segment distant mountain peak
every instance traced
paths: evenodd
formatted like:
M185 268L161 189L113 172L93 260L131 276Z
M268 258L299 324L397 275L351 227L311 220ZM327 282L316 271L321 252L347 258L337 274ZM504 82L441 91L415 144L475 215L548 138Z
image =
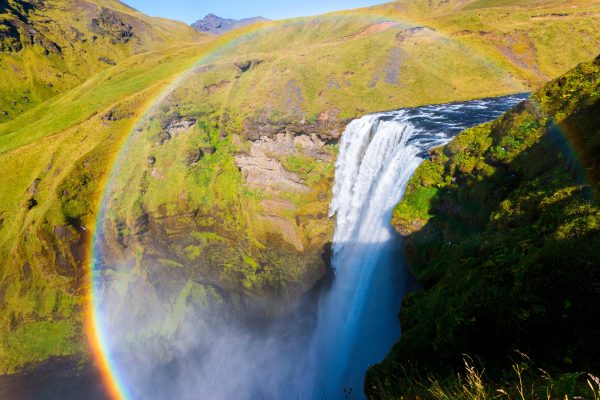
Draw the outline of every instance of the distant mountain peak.
M197 21L190 26L199 31L218 35L240 27L246 26L259 21L268 21L268 19L261 17L256 17L241 19L240 20L223 18L209 12L203 19Z

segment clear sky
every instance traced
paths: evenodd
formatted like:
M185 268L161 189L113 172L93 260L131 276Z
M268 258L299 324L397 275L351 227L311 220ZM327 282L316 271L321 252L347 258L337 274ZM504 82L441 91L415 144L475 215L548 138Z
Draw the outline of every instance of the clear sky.
M332 11L362 7L382 3L389 0L218 0L214 1L202 0L122 0L127 4L151 16L159 16L178 20L190 23L202 18L210 12L222 17L239 19L247 17L260 16L272 19L279 19L291 17L314 15Z

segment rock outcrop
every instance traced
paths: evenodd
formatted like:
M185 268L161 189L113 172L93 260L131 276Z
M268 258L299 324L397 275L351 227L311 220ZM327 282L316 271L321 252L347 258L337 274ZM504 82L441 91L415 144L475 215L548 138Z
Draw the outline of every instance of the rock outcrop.
M133 26L125 21L122 15L109 9L102 7L98 16L90 21L90 30L98 35L102 35L110 38L113 43L122 43L124 44L130 41L134 36Z
M263 318L284 315L324 276L328 267L326 253L333 231L333 222L327 216L335 155L331 143L336 141L342 122L325 112L314 124L251 122L238 131L230 125L231 115L223 116L219 122L199 118L193 114L181 115L179 110L188 109L198 103L183 104L180 98L176 104L167 103L151 118L147 126L140 127L132 145L136 152L130 154L127 164L139 165L117 179L116 191L126 190L129 195L115 196L111 203L111 217L104 222L103 258L109 268L120 269L135 262L143 272L140 276L146 291L154 292L163 307L189 283L207 285L218 293L222 306L246 319L252 316ZM203 95L208 95L203 86L190 84ZM174 188L166 182L181 182Z
M228 19L219 17L209 12L203 19L197 21L190 26L201 32L219 35L234 29L252 24L257 22L268 21L268 19L261 17L255 17L242 19L238 20L234 19Z
M313 138L315 137L326 143L336 143L343 131L349 120L338 118L338 110L325 110L318 114L315 122L308 122L304 119L300 121L276 121L267 116L250 117L246 119L242 133L243 137L247 140L254 141L260 138L273 138L279 134L292 135L303 135Z

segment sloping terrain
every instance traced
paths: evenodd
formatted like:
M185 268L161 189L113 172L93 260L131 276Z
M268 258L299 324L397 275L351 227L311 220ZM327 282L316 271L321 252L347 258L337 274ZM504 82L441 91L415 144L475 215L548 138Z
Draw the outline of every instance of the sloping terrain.
M452 371L462 371L464 357L470 357L500 385L504 379L515 381L518 375L509 373L514 362L521 369L519 351L546 371L547 379L542 391L531 396L545 396L546 387L553 398L568 395L590 396L585 381L583 387L551 387L550 374L569 373L573 382L586 371L596 374L599 369L598 314L600 290L600 208L598 203L600 184L598 153L600 149L600 56L546 85L527 100L494 122L464 131L448 145L431 151L431 160L423 163L410 182L404 198L394 211L392 224L405 236L405 248L410 267L425 289L405 299L401 312L403 335L388 358L370 372L367 386L373 398L397 398L402 390L415 389L409 378L432 376L443 378ZM540 374L536 368L524 369L522 379ZM403 393L411 398L416 393Z
M600 46L599 2L546 1L528 2L526 7L511 4L501 7L470 8L465 5L449 13L415 12L403 2L395 2L380 6L325 15L263 24L264 28L249 35L220 56L220 60L243 64L254 61L243 69L244 77L234 82L215 81L222 86L213 92L211 98L226 96L230 106L258 119L263 114L275 119L295 121L354 117L369 111L498 95L530 90L575 66L578 62L595 56Z
M43 101L78 85L93 75L133 55L152 50L158 50L201 40L203 36L184 24L159 18L151 18L115 0L88 1L84 0L52 0L40 1L6 0L0 3L0 68L3 72L3 78L0 84L0 122L9 120Z
M28 362L40 360L50 355L71 354L84 343L81 314L87 294L86 248L88 238L85 230L73 220L69 221L65 215L91 216L106 172L125 135L148 106L148 102L159 94L171 79L190 67L207 48L200 46L139 55L103 72L84 85L22 115L17 121L30 120L31 124L21 142L7 141L0 156L3 171L1 184L4 189L0 198L0 256L2 260L0 294L2 299L0 359L0 368L5 371ZM69 196L76 193L85 198L85 202L77 205L75 212L69 204ZM68 176L82 181L69 192ZM62 209L72 210L67 215Z
M599 3L545 0L521 8L510 2L493 8L482 2L448 3L435 12L421 2L397 3L316 17L264 23L231 32L199 44L148 52L125 59L135 39L121 44L110 27L97 39L113 52L101 55L121 62L99 71L85 82L0 125L0 168L2 172L0 203L0 260L0 304L5 311L0 317L0 371L10 371L53 355L70 355L84 350L82 326L89 235L114 158L137 122L141 120L132 139L103 224L108 258L155 266L141 271L150 283L169 281L168 298L194 303L206 285L218 288L221 294L240 296L266 316L278 315L310 289L325 273L332 223L327 214L337 141L349 119L372 111L527 91L595 53L600 41ZM8 52L3 60L34 52L42 64L52 62L54 56L36 45ZM180 77L179 86L155 105L166 84ZM104 4L107 9L147 19L117 3ZM89 6L100 14L93 14L101 26L103 10ZM88 68L99 55L90 50ZM80 32L92 20L81 18Z

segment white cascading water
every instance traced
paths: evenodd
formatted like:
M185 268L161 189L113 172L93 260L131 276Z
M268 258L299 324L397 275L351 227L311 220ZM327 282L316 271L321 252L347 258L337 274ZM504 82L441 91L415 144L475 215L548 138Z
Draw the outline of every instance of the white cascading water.
M369 115L353 121L347 126L340 143L340 151L336 167L330 215L336 217L332 263L336 275L329 294L321 301L317 323L311 346L309 363L311 399L358 399L364 397L363 384L366 369L384 358L400 335L400 325L397 317L402 298L410 287L410 276L403 264L399 235L391 228L390 221L393 208L401 199L408 182L430 148L444 144L462 129L494 118L524 97L512 96L504 98L480 100L459 104L448 104Z

